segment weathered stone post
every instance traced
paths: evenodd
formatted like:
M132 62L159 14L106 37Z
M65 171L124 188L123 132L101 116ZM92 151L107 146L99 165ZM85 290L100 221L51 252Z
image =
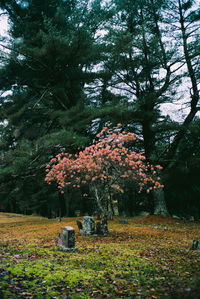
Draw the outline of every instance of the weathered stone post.
M82 229L80 229L80 233L87 234L94 234L95 232L95 225L94 218L89 216L84 216L83 218Z
M73 227L67 226L62 228L62 245L60 245L60 249L67 252L73 251L77 251L77 248L75 248L75 231Z

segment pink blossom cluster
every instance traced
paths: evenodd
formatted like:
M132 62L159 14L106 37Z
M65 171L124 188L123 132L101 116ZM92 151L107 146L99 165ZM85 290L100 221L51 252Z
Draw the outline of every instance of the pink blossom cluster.
M138 191L140 192L144 189L148 192L154 189L161 188L163 187L160 182L160 178L157 173L163 168L159 165L154 166L147 163L145 163L145 158L143 154L134 152L133 150L126 146L128 142L133 141L137 138L135 134L122 131L120 123L114 129L110 128L110 123L108 126L103 128L101 132L96 137L98 138L96 142L74 156L68 153L62 153L53 158L46 167L46 172L47 172L45 180L50 184L54 181L56 181L61 192L63 193L64 187L69 186L73 188L80 188L81 185L85 184L94 185L102 188L106 187L114 192L123 192L123 186L125 181L135 182L138 187Z

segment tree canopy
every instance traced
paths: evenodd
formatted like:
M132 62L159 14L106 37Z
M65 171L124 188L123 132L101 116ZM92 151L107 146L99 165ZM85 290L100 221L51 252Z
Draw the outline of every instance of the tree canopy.
M19 211L26 213L54 214L73 215L75 209L81 205L78 192L71 191L66 195L60 194L55 186L48 186L44 181L45 167L52 158L64 152L74 155L82 150L94 141L96 135L109 123L114 127L120 122L127 133L139 135L133 149L138 153L142 152L148 163L163 166L161 184L165 185L163 191L151 191L148 200L153 207L154 213L167 214L167 209L175 209L169 198L173 192L179 193L179 179L171 180L175 166L178 173L181 161L186 159L190 169L195 171L190 161L199 166L198 148L199 150L198 133L193 133L198 124L199 98L199 25L200 17L196 1L186 0L167 0L163 1L145 0L136 1L122 0L105 1L99 0L45 1L31 0L26 1L0 0L0 9L7 15L10 26L8 38L1 38L0 88L1 92L0 113L0 150L1 154L0 189L4 210ZM124 197L132 198L133 190L128 183ZM138 201L138 195L134 195L134 202L144 202L145 195L141 194ZM168 112L169 106L174 108L175 117ZM190 201L189 196L184 196L184 202ZM199 190L198 182L195 182L195 190ZM122 197L118 200L119 204L124 202ZM191 146L191 153L188 149L188 141ZM181 120L177 117L182 110ZM77 198L72 202L71 197Z

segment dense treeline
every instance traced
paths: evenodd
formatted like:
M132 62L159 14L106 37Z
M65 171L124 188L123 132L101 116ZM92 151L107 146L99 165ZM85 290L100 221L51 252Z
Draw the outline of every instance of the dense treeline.
M22 1L0 0L0 8L8 16L10 27L8 38L1 41L0 88L1 92L0 113L0 151L1 155L0 166L0 191L1 209L5 211L25 213L35 213L50 217L61 215L72 216L77 209L83 213L93 213L96 209L90 196L86 199L82 198L81 193L76 191L60 194L55 185L49 186L45 183L45 167L49 160L57 154L65 151L74 153L88 145L94 140L96 134L109 122L114 125L120 122L125 130L136 133L140 137L133 150L144 152L147 160L154 164L161 164L163 168L162 180L165 186L164 190L153 192L149 195L143 194L138 195L132 186L127 185L125 193L112 199L118 203L119 211L132 215L144 209L156 214L173 213L183 215L192 215L199 219L200 209L199 197L200 187L198 176L200 170L199 97L199 57L200 47L198 34L200 18L197 1L189 0L167 0L163 1L147 0L114 0L110 1L94 0L42 0ZM167 109L171 104L176 116L172 118ZM179 116L180 108L182 113L181 120Z

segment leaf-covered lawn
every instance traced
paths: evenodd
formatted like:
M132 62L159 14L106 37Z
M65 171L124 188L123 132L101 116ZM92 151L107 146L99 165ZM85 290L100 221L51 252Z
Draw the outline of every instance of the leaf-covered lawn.
M175 219L152 216L128 219L128 224L119 224L119 218L109 222L109 228L114 230L108 237L90 236L80 235L75 221L82 218L63 218L61 224L55 219L51 220L35 216L27 216L12 214L0 213L0 234L1 238L0 251L0 298L125 298L200 298L200 249L191 250L192 242L200 237L200 225ZM56 240L63 226L73 226L76 231L76 246L79 252L71 253L60 252L55 244ZM166 232L163 227L169 228ZM151 227L156 226L160 228Z

